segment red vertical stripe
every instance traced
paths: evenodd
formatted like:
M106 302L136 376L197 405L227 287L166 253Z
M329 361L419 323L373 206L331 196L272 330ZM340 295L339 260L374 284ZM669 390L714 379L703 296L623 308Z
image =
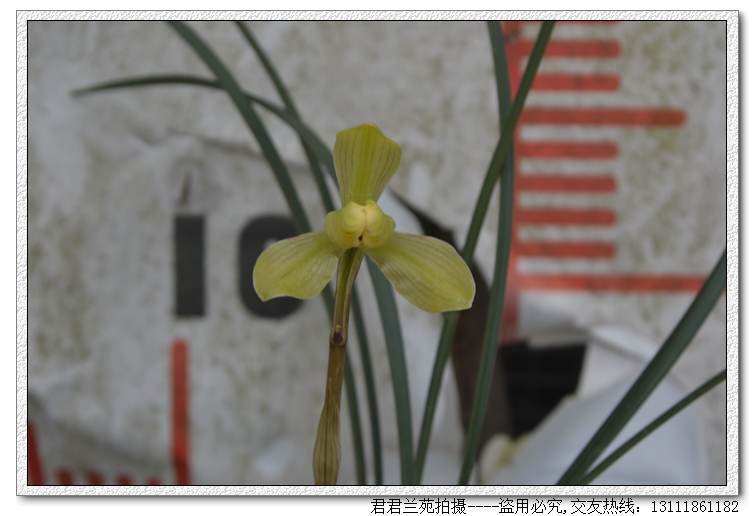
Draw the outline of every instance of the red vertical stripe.
M189 454L189 428L188 424L189 418L188 393L188 345L181 339L174 341L171 351L172 404L172 454L176 483L180 485L190 484Z
M516 127L513 135L515 151L514 156L514 178L512 236L507 275L501 330L502 335L506 337L514 337L518 330L519 299L520 295L517 270L519 258L517 251L518 232L519 222L517 214L520 209L519 183L521 154L518 149L521 139L520 128ZM523 72L522 60L524 56L516 50L514 44L505 45L509 76L511 84L512 96L515 96L519 88ZM521 27L521 22L514 22L511 32L506 31L508 23L504 24L504 33L508 35L512 43L519 41L518 34Z
M132 480L130 476L126 474L120 474L115 477L115 480L116 484L121 485L131 485L133 484Z
M35 432L32 424L29 420L27 423L27 463L28 467L27 476L27 481L29 485L44 485L45 483L44 472Z
M90 471L85 474L87 484L92 485L104 485L104 477L99 473L92 471Z
M62 468L57 470L55 475L58 485L74 485L73 474L67 469Z

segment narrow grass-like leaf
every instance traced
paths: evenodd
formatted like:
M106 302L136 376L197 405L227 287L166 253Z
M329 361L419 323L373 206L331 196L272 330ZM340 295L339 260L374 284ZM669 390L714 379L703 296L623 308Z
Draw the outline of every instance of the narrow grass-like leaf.
M76 90L74 95L82 95L128 88L138 87L172 85L198 86L214 89L222 89L219 83L210 79L187 75L168 74L133 77L109 81ZM388 355L392 374L406 378L406 370L404 358L402 333L395 303L383 300L380 292L385 292L389 284L378 270L376 274L371 274L380 313L382 326L387 339L391 336L398 336L398 349L389 351ZM277 116L302 136L316 153L318 157L328 170L329 174L335 179L332 156L329 149L313 130L279 107L251 93L244 92L244 96L249 102L260 106ZM405 419L411 426L411 419L398 415L407 413L408 403L396 402L396 407L399 436L411 435L411 428L401 428ZM408 396L408 380L398 382L407 387L397 391L394 383L394 398ZM411 453L411 439L408 445L400 439L401 453L402 460L406 460L406 449ZM402 465L402 471L411 472L411 466Z
M414 458L412 448L412 442L413 438L410 396L403 339L397 307L394 293L390 284L376 265L368 259L368 268L373 284L377 298L382 301L378 306L384 325L385 339L391 374L398 429L401 481L403 485L416 484L414 469Z
M461 254L465 261L471 266L483 221L488 208L493 189L499 177L513 144L513 133L551 34L555 22L545 21L541 27L514 100L506 116L498 142L481 187ZM427 453L444 370L450 354L459 318L458 311L445 315L431 376L417 449L416 472L420 481ZM496 79L508 81L508 72L505 68L497 73ZM494 54L494 62L498 61Z
M359 346L368 404L368 410L370 419L374 466L375 484L382 485L383 481L382 442L380 428L380 420L375 385L374 372L372 366L365 321L357 289L355 285L352 294L352 312Z
M183 38L215 75L220 86L229 96L248 127L257 141L265 158L273 171L275 177L292 213L293 219L300 232L306 232L312 230L301 202L281 157L273 143L271 137L260 119L246 98L240 86L227 67L196 33L192 28L180 21L168 21L167 23Z
M366 329L356 286L354 286L352 296L352 308L357 336L360 358L364 375L364 381L367 398L372 440L375 481L378 485L382 484L382 450L378 409L373 370ZM273 63L263 48L257 41L252 32L244 22L238 21L236 23L243 36L250 45L261 62L289 114L298 121L303 122L291 95ZM316 151L312 147L307 138L297 132L325 208L329 212L334 210L335 206L327 186ZM362 451L360 442L360 449L354 451L358 454ZM346 381L350 379L347 372ZM363 479L360 483L364 484Z
M649 435L689 405L726 379L726 370L723 370L701 385L648 424L625 442L591 470L577 482L580 485L588 485L596 478L617 461L625 454Z
M277 92L284 104L285 108L291 116L300 121L301 117L291 96L283 81L272 62L267 55L263 48L259 44L251 31L244 22L236 21L236 24L244 38L250 45L265 69L269 78L273 83ZM321 170L319 161L313 151L304 139L299 136L301 142L322 199L325 205L326 211L331 211L336 208L327 192L327 185Z
M634 383L560 479L558 485L576 485L602 453L607 448L662 380L689 344L715 305L726 286L726 252L724 251L699 292L679 322Z
M500 192L495 266L480 359L477 374L477 378L465 443L463 461L458 484L467 486L474 465L476 461L479 442L486 411L499 337L507 275L512 226L514 178L513 151L508 153L504 165L500 170ZM494 61L499 108L499 119L502 132L505 127L507 115L511 108L511 96L508 78L503 36L498 22L488 22L488 29Z
M291 211L294 222L301 232L309 231L311 227L288 171L266 128L255 112L235 79L229 70L215 54L190 27L179 21L169 21L169 25L186 41L217 77L218 83L228 94L260 146L264 155L272 169ZM355 454L357 475L361 484L365 482L364 456L359 419L358 400L353 379L353 369L347 356L346 371L353 381L346 383L347 401L352 422L352 431L360 433L354 436L354 445L359 448ZM332 292L328 286L322 296L329 314L332 310L333 302Z
M366 473L364 453L364 446L362 436L361 422L359 416L358 399L356 395L356 386L352 366L347 351L344 383L347 391L347 405L349 410L354 452L355 466L357 477L357 485L366 485Z
M541 26L521 80L519 87L501 130L501 134L477 200L463 250L462 255L468 262L472 260L492 194L500 169L513 147L514 132L541 61L555 25L555 21L544 21ZM504 75L496 78L504 77L508 78L507 70ZM503 51L498 54L503 55Z
M197 86L222 91L223 89L219 82L215 80L186 74L154 74L156 75L135 76L121 79L106 81L72 91L73 96L81 96L123 89L128 89L155 86ZM261 97L242 90L244 96L248 102L259 106L278 117L287 124L303 138L326 168L329 174L335 181L335 173L329 148L317 135L311 128L282 108Z

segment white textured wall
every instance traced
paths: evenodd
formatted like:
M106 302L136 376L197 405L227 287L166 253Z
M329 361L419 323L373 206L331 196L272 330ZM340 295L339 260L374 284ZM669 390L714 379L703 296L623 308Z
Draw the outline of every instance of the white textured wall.
M190 87L163 87L74 99L68 93L77 87L112 78L158 72L210 74L170 28L159 22L31 22L29 28L29 390L46 468L94 468L111 475L125 470L138 480L153 474L170 483L169 346L173 338L184 337L190 344L192 470L195 483L310 483L311 446L324 386L327 329L320 301L312 301L281 325L251 316L238 299L236 271L238 231L254 214L287 211L268 168L237 113L223 94ZM679 129L526 127L522 138L612 138L621 142L621 154L615 165L618 193L595 198L528 195L522 201L533 205L615 206L620 218L616 228L589 230L589 236L616 241L617 256L608 262L529 260L522 269L539 272L625 272L707 274L724 246L724 28L722 23L629 23L606 27L562 26L553 37L613 37L622 41L622 56L605 64L546 60L542 70L602 70L622 73L621 91L578 99L572 95L533 93L530 104L673 106L687 110L687 122ZM251 25L287 82L303 116L329 144L337 131L369 120L403 145L402 165L391 186L463 236L480 183L496 141L497 116L488 39L483 23L451 22L271 22ZM692 298L690 294L574 294L525 292L520 323L525 334L564 326L621 325L661 342ZM207 214L208 316L190 323L173 319L172 220L187 165L196 169L195 207ZM417 431L440 319L417 311L400 300ZM233 25L221 21L192 24L232 68L248 90L276 99L261 67ZM674 372L691 388L724 366L724 306L722 301ZM444 389L427 481L454 482L461 437L450 375ZM390 480L397 481L396 434L390 378L375 307L367 302ZM264 116L287 162L313 222L323 216L296 137L277 120ZM723 482L724 436L722 391L706 398L714 481ZM489 216L484 228L477 255L490 278L495 244L495 216ZM344 424L343 482L353 481L350 432ZM552 239L554 229L528 229L526 235ZM569 173L568 163L553 170Z

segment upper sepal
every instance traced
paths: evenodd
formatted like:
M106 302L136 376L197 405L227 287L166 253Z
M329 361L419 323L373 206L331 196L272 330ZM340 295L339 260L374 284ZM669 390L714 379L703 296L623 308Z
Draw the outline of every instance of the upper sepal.
M401 155L400 146L395 142L384 135L379 128L371 124L364 124L342 131L337 134L333 155L342 203L344 207L350 200L363 205L369 200L377 201L388 182L398 168Z

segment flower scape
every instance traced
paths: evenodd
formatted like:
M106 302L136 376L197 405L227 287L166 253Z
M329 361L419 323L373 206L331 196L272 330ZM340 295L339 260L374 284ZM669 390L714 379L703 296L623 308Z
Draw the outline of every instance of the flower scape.
M313 470L316 485L336 484L340 462L340 404L348 326L351 291L364 254L376 264L398 293L420 309L431 312L441 312L469 309L475 294L475 284L468 266L450 244L432 237L395 232L395 221L383 212L377 201L399 165L401 153L399 144L386 137L375 125L364 124L337 133L333 155L342 208L326 214L323 231L307 233L279 241L264 250L257 260L253 273L254 289L263 301L282 296L309 299L320 293L336 273L337 277L324 404L320 418L314 447Z

